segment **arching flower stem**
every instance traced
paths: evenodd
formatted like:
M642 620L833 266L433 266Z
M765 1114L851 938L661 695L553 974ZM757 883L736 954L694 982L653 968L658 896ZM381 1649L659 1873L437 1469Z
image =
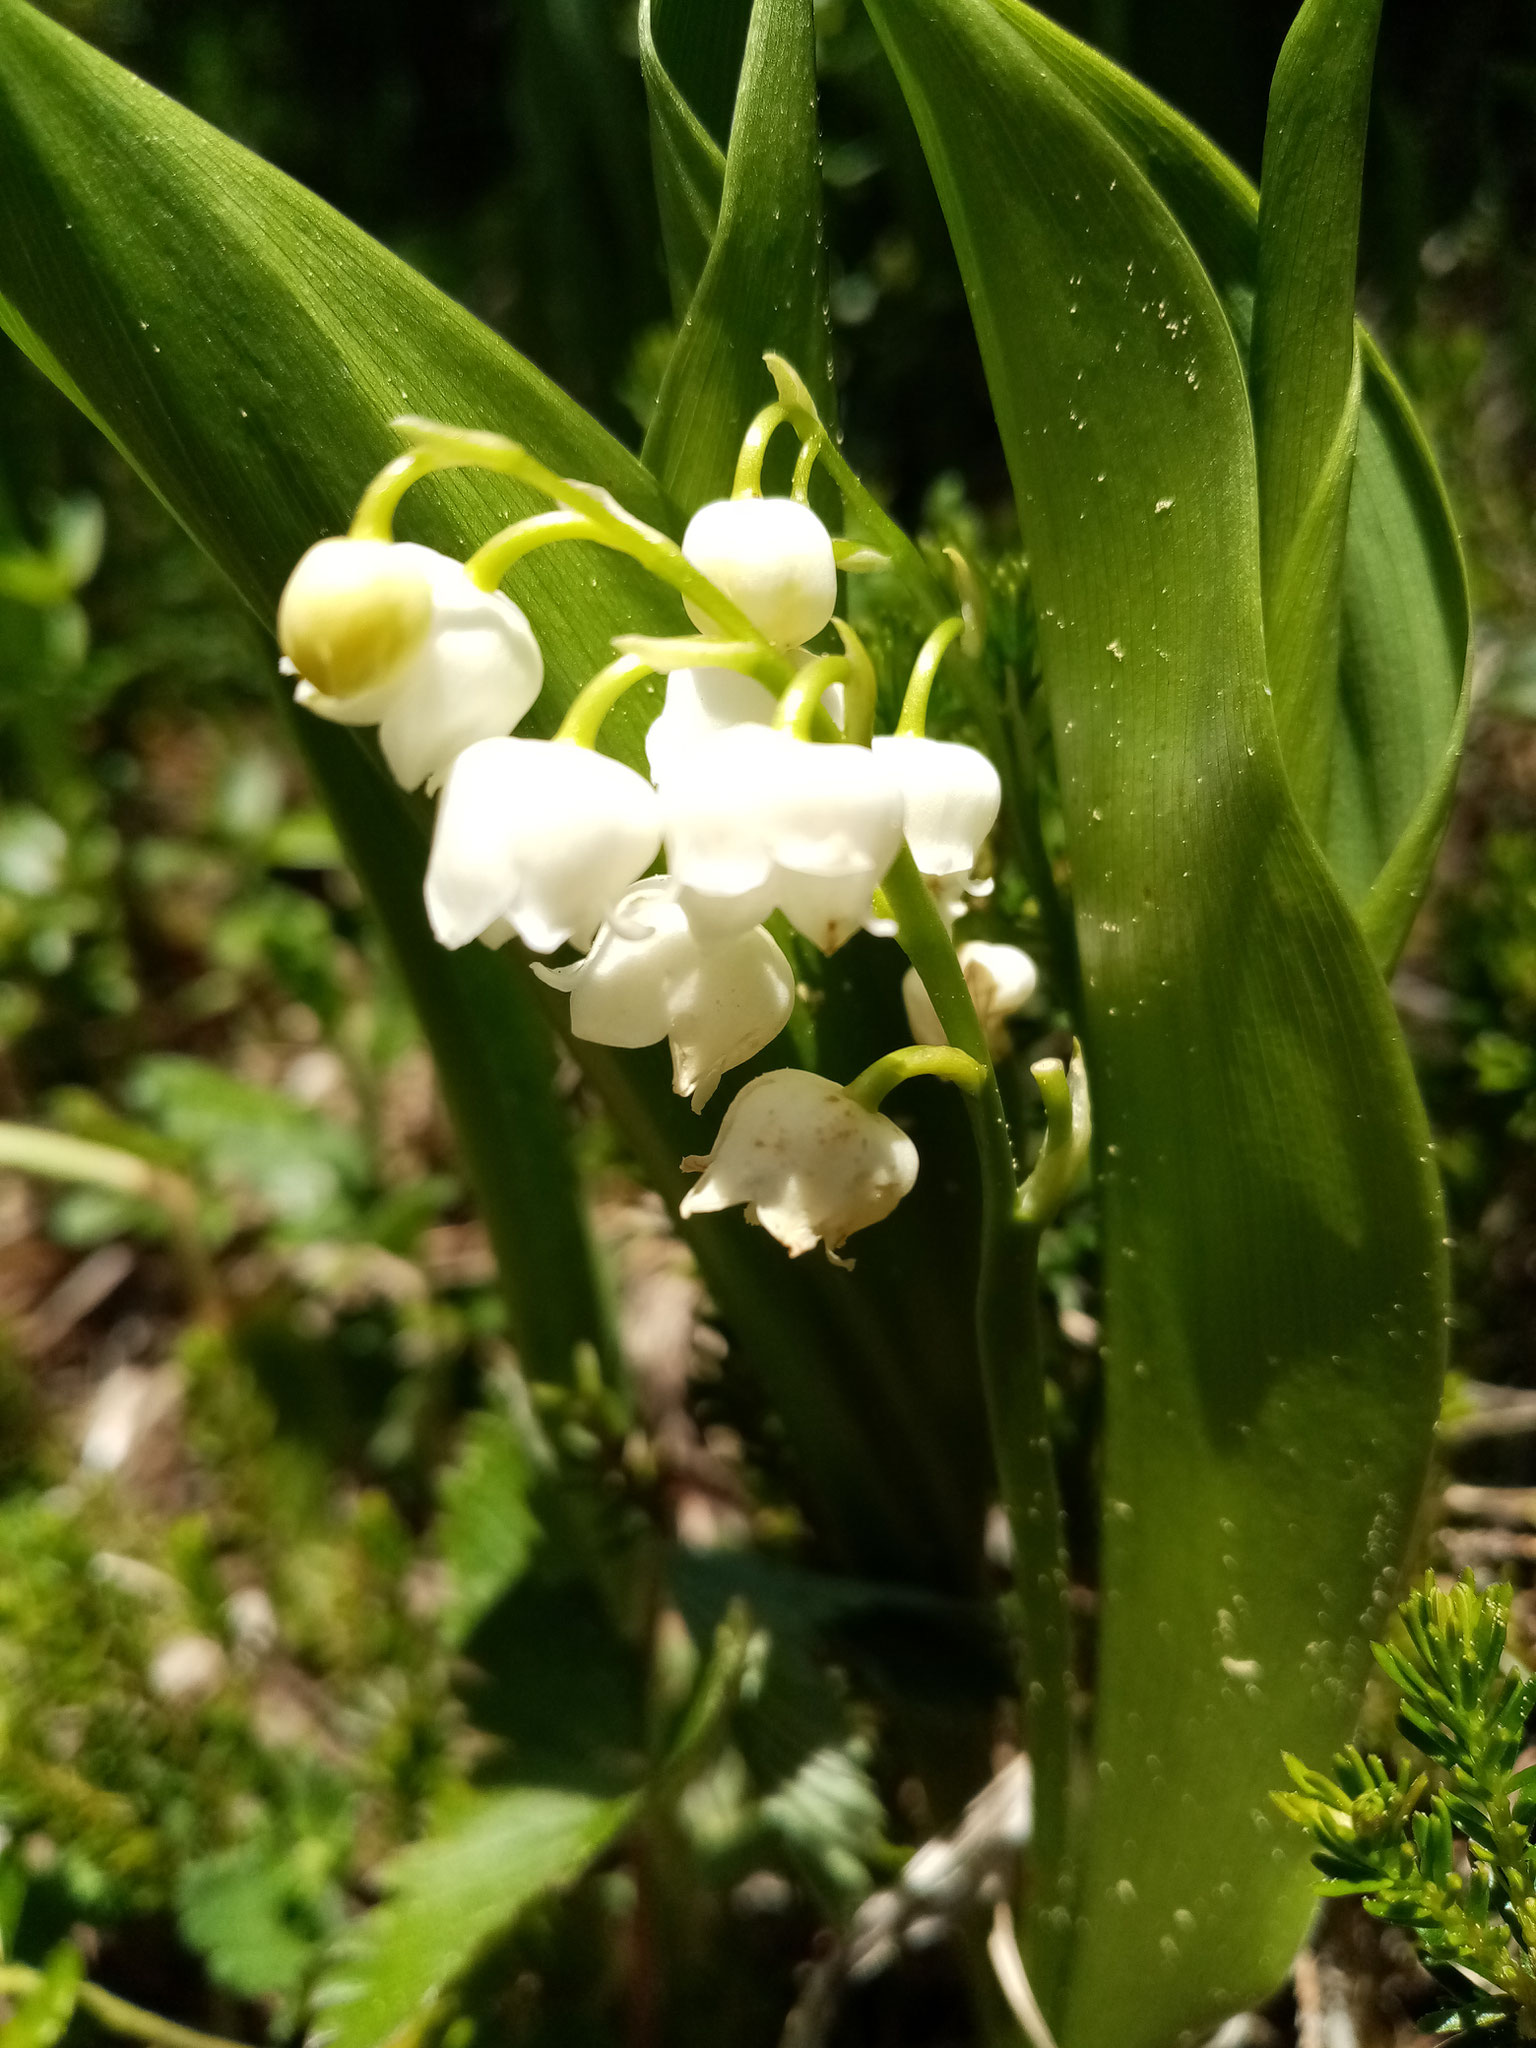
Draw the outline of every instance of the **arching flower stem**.
M905 848L884 879L883 897L897 924L897 939L923 981L951 1047L969 1056L983 1072L982 1086L967 1101L980 1166L983 1202L977 1305L978 1349L995 1463L1013 1538L1015 1575L1024 1647L1024 1701L1036 1789L1031 1973L1042 1985L1052 1985L1062 1944L1057 1907L1072 1904L1067 1841L1073 1742L1068 1572L1060 1497L1048 1423L1037 1305L1040 1226L1020 1213L1017 1173L1005 1111L986 1041L949 932L909 850Z
M816 461L821 451L821 436L813 436L802 441L791 483L791 496L803 503L808 503L812 476Z
M982 620L969 618L955 677L1005 785L1005 815L1030 883L1040 903L1057 984L1073 1015L1081 1014L1081 977L1071 913L1062 899L1042 837L1032 748L1018 718L1006 724L995 692L977 658ZM858 478L822 422L810 392L790 362L771 351L763 358L774 380L780 402L804 443L815 442L818 457L841 494L846 521L889 558L889 567L907 584L930 619L937 623L952 611L952 600L917 547ZM958 579L962 614L973 608L978 589L973 576Z
M675 541L612 508L596 490L558 476L522 445L495 433L454 428L413 416L401 416L392 424L416 445L384 467L362 495L350 531L353 538L391 539L394 513L408 488L430 475L457 468L475 468L510 477L543 493L558 505L585 517L591 528L577 535L629 556L664 583L692 601L729 634L757 646L768 645L743 612L685 557Z
M690 636L662 637L641 635L616 635L612 643L620 654L641 657L657 674L669 674L675 670L705 667L730 668L759 681L776 694L780 694L796 673L787 655L758 641L720 641Z
M821 655L797 673L780 698L773 724L803 740L811 739L824 692L835 683L848 683L852 666L845 656Z
M846 1086L845 1092L864 1108L876 1111L893 1088L910 1079L928 1076L948 1081L972 1096L980 1092L987 1080L986 1069L969 1055L950 1047L912 1045L894 1050L872 1063Z
M899 736L921 737L925 736L928 705L937 672L949 648L964 633L964 619L957 615L945 619L933 628L919 652L910 674L896 731Z
M769 444L778 428L789 422L789 415L782 404L774 403L764 408L754 417L743 438L734 474L731 495L733 499L761 496L761 474Z
M918 591L932 612L948 609L945 595L917 547L862 483L826 428L804 382L786 359L770 351L763 357L778 390L779 402L805 445L810 444L841 495L846 518L864 535L865 539L890 558L893 568Z
M494 591L516 563L539 548L560 541L586 539L601 542L602 537L587 513L563 509L529 517L505 528L477 549L466 561L466 571L480 589Z
M878 677L872 660L863 642L852 626L841 617L835 615L832 622L841 640L848 665L845 692L844 737L854 743L868 747L873 741L878 695Z
M650 663L633 654L625 654L606 666L582 688L565 713L554 738L595 749L602 721L627 691L656 672Z

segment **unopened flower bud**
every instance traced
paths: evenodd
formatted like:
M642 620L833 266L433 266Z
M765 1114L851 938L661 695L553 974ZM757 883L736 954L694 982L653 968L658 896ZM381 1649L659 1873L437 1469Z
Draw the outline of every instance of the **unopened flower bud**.
M666 880L642 882L622 899L584 961L563 969L535 968L545 981L571 993L571 1032L590 1042L633 1048L668 1039L672 1050L675 1092L691 1096L695 1111L704 1108L725 1072L759 1053L787 1023L795 1000L794 971L773 938L759 927L710 947L699 942Z
M426 878L426 905L433 930L442 944L457 949L504 919L531 951L546 953L569 941L586 946L613 905L653 860L660 844L660 813L655 791L639 774L609 757L575 744L496 737L479 741L457 756L443 786Z
M875 738L872 748L884 769L902 791L905 808L905 835L919 870L929 876L969 875L980 849L997 818L1002 798L998 771L983 753L967 745L900 734Z
M748 497L712 502L695 513L684 534L681 550L688 561L729 597L770 642L787 648L801 645L826 627L836 605L836 567L831 535L815 513L795 499L778 497ZM702 633L717 634L723 629L692 601L685 599L689 615Z
M410 789L444 773L457 754L479 739L510 734L538 696L543 674L541 653L524 613L504 595L479 589L459 561L416 544L330 538L313 546L294 569L279 606L277 637L296 676L295 701L334 723L378 726L381 747L395 780Z
M958 947L958 958L980 1022L994 1057L1003 1054L1009 1047L1008 1020L1025 1007L1035 992L1039 978L1034 960L1019 947L969 940ZM903 979L902 993L912 1039L919 1044L942 1045L948 1041L926 988L916 969L908 969Z
M730 1104L711 1153L682 1161L683 1168L703 1176L680 1204L684 1218L745 1204L748 1221L761 1225L796 1257L823 1243L832 1259L850 1235L885 1218L915 1183L919 1163L915 1144L892 1120L853 1101L843 1088L816 1073L789 1068L763 1075L747 1084Z
M872 894L900 850L903 813L901 795L868 749L844 744L812 744L779 730L749 724L730 727L687 749L659 780L669 867L690 920L706 938L751 928L777 908L826 954L838 949L870 916Z

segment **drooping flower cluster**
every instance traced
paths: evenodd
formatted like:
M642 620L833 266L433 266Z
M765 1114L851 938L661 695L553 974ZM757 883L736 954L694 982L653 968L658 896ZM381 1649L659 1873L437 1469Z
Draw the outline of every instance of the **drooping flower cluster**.
M515 444L427 429L437 440L389 467L366 495L349 538L319 541L298 563L279 608L279 637L300 705L339 724L373 725L394 778L439 799L424 894L431 927L444 947L515 940L540 957L570 946L583 957L534 970L569 997L572 1035L619 1048L669 1042L676 1088L701 1111L729 1070L759 1055L789 1023L797 997L788 931L831 955L860 930L895 931L878 892L906 850L942 906L957 902L1000 810L999 774L978 750L923 733L931 675L960 622L941 628L923 654L897 732L874 735L874 672L856 634L835 614L840 548L803 496L804 449L795 497L762 497L745 448L735 494L695 513L679 548L633 518L603 490L556 478ZM876 1107L888 1080L844 1086L788 1067L753 1079L730 1104L712 1152L683 1164L702 1175L682 1206L691 1215L740 1204L796 1256L820 1241L832 1255L850 1233L884 1217L913 1185L918 1157L910 1139ZM577 696L552 740L516 735L543 687L543 658L525 613L496 586L530 548L568 537L595 540L635 556L676 589L701 637L691 642L618 641L619 657ZM563 509L518 523L463 562L389 536L394 505L405 486L444 461L498 464L545 490ZM1034 986L1033 964L1016 947L968 945L960 954L987 1040L996 1046ZM665 700L646 737L647 776L595 748L603 715L633 683L665 673ZM919 1071L984 1071L963 1053L921 1054L946 1042L932 996L914 969L904 988ZM841 655L808 646L835 624Z

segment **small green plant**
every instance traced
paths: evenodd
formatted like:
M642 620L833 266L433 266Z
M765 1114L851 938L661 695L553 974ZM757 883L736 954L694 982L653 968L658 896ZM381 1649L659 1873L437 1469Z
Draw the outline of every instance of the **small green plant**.
M1536 2039L1536 1802L1536 1766L1518 1767L1528 1721L1536 1707L1536 1678L1511 1669L1507 1644L1511 1590L1505 1583L1479 1591L1469 1572L1451 1592L1440 1589L1430 1574L1400 1609L1401 1634L1391 1646L1374 1648L1378 1664L1401 1692L1397 1729L1416 1755L1401 1760L1395 1774L1383 1759L1349 1747L1335 1757L1331 1779L1288 1756L1285 1763L1298 1790L1276 1796L1277 1805L1312 1836L1323 1896L1359 1896L1371 1915L1412 1932L1424 1964L1449 1995L1449 2003L1424 2017L1425 2032L1470 2033L1499 2044Z

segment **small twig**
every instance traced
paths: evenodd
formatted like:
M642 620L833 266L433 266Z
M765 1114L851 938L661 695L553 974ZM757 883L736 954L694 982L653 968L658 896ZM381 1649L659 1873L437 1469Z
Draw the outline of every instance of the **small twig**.
M242 2048L242 2044L182 2025L131 2003L87 1980L78 1986L77 2003L111 2031L162 2048ZM45 1982L42 1972L24 1965L0 1965L0 1997L13 1998L26 1996Z
M992 1925L987 1942L987 1952L999 1985L1010 2008L1034 2048L1056 2048L1056 2043L1030 1984L1018 1943L1012 1909L1006 1900L999 1900L994 1908Z

